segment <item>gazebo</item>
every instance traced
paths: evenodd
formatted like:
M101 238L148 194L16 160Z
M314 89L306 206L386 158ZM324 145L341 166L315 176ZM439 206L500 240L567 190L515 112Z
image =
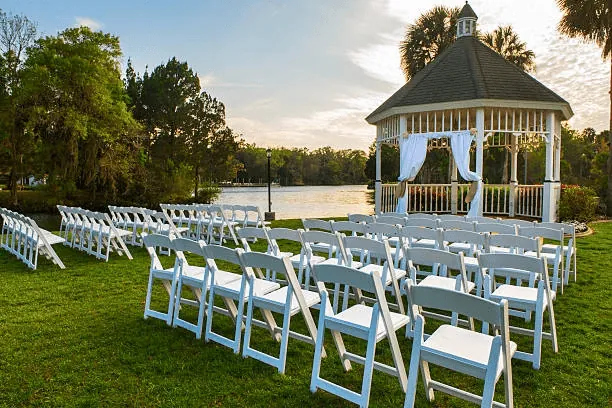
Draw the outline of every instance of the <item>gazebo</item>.
M414 147L414 141L421 137L427 138L427 150L440 148L449 149L459 135L473 135L466 144L476 150L476 170L472 174L478 197L470 204L464 202L469 188L459 184L456 160L451 160L451 184L407 184L403 211L414 212L467 213L470 205L475 206L469 215L498 215L540 218L544 221L555 221L560 191L561 121L572 117L573 113L568 102L484 44L475 36L477 16L467 1L459 16L457 24L457 40L389 98L366 118L367 122L376 126L376 160L375 209L377 213L397 210L398 199L395 195L395 184L381 184L381 144L400 144L400 150ZM542 142L546 144L545 176L542 185L519 185L517 178L517 158L520 149ZM511 151L510 183L497 185L482 184L484 146L503 147ZM421 165L405 170L405 162L400 162L400 180L411 181ZM460 170L463 177L469 165L469 149L466 163L462 161ZM407 152L401 152L402 161Z

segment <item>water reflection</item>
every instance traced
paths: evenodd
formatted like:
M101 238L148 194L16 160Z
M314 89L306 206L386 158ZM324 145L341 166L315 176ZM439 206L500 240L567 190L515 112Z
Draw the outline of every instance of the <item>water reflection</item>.
M372 190L368 190L366 185L344 185L342 186L306 186L272 187L272 211L276 212L276 219L331 217L344 217L349 213L361 213L372 214L374 209L374 199ZM268 207L267 198L267 187L229 187L223 189L221 194L216 203L221 204L245 204L258 205L262 211L267 211Z

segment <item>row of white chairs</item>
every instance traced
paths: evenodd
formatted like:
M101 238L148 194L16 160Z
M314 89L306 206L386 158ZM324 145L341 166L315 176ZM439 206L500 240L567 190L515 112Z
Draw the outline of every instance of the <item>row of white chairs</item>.
M34 220L16 212L4 208L0 208L0 216L2 219L2 227L0 233L0 247L10 252L32 269L37 270L39 252L54 263L62 269L66 267L52 247L52 245L64 242L64 239L44 229L40 228Z
M250 212L245 210L243 214L245 218L241 220L237 219L238 210L235 209L243 206L228 206L201 204L160 204L162 210L169 222L180 228L186 228L186 236L198 240L202 239L209 243L216 243L222 245L230 237L237 246L238 242L235 232L235 226L242 225L247 222L255 226L259 226L263 225L263 219L257 208L258 217L254 220L248 218Z
M451 241L459 240L462 235L475 242L468 246L460 242L453 244L450 249L455 251L459 249L465 251L469 249L472 253L476 244L480 250L488 251L488 246L479 245L480 239L473 233L496 235L517 235L531 237L537 237L542 240L549 240L549 243L542 243L538 253L529 252L529 254L538 256L542 253L553 268L553 283L555 290L560 286L561 294L569 281L569 277L572 271L570 265L574 266L573 273L575 282L576 276L576 260L575 239L571 238L565 243L564 227L571 228L571 232L575 234L575 230L571 224L552 223L523 223L523 225L486 222L453 220L442 220L434 218L406 217L381 216L366 225L386 224L400 226L407 230L414 230L415 235L423 234L428 236L418 240L418 246L422 246L426 241L429 247L442 248L448 240L431 232L440 229L444 231L465 231L465 235L460 232L448 233L449 238L453 237ZM354 235L363 234L361 224L365 224L365 221L342 221L338 222L319 220L302 220L306 229L314 228L327 231L340 231ZM392 242L397 243L397 239L393 238ZM496 250L492 244L491 250Z
M478 229L489 228L489 232L504 233L511 233L511 227L517 228L540 227L557 230L561 234L562 262L564 268L565 284L569 284L569 275L573 273L573 281L577 280L577 265L576 230L575 225L568 223L531 221L513 218L506 219L481 216L477 217L472 217L448 214L420 213L401 214L392 212L377 215L355 214L349 214L349 220L361 222L383 222L404 225L420 225L432 228L437 227L445 229L462 229L478 231ZM557 244L544 244L542 248L544 253L556 253ZM565 236L569 237L565 243ZM480 223L480 227L475 226Z
M168 222L163 212L140 207L128 207L112 206L108 206L113 224L120 229L126 230L131 232L130 237L125 237L124 241L128 244L136 246L142 246L141 232L166 235L172 233L178 236L188 231L188 227L178 227L173 224Z
M245 320L243 355L255 357L282 370L278 359L249 350L253 307L284 313L283 328L274 329L273 316L264 314L264 321L259 324L268 328L281 344L281 355L285 349L289 325L287 308L309 316L308 306L316 306L320 301L318 330L308 323L310 337L304 339L311 343L316 335L315 357L312 371L311 390L323 389L363 406L368 405L371 374L374 368L398 377L403 389L407 392L405 406L412 406L416 389L416 377L420 365L430 401L435 388L491 407L496 380L505 372L506 406L512 406L511 361L513 356L531 361L535 368L539 367L539 350L535 347L545 333L557 348L550 288L545 259L512 254L483 254L478 258L485 283L485 299L470 294L465 282L463 255L423 248L408 248L410 276L406 281L409 305L407 313L391 312L385 296L384 267L392 268L388 240L383 240L387 258L381 268L356 267L358 262L318 262L313 265L313 275L319 293L305 290L296 277L290 257L228 249L199 242L155 236L144 240L153 260L144 317L156 315L149 310L152 281L155 277L165 280L172 290L167 311L155 316L201 334L205 309L207 321L205 337L239 351L241 334ZM324 355L323 340L325 328L330 329L345 370L349 370L352 362L365 364L361 394L348 390L320 377L321 359ZM536 329L543 326L544 310L549 309L551 333L534 332L534 351L531 355L516 350L516 344L509 341L509 331L527 334L525 329L516 330L508 324L508 304L512 307L536 312ZM428 362L485 379L485 391L482 398L429 379ZM210 331L215 311L214 300L217 295L222 297L227 307L221 311L233 317L236 323L234 338L226 338ZM200 294L198 324L185 323L179 317L182 286L198 289ZM378 241L362 237L343 237L339 233L313 232L311 240L325 241L324 236L335 236L338 252L348 254L343 243L369 251L368 241L376 245ZM449 322L430 335L424 333L424 308L450 311ZM407 378L395 332L403 326L414 339L409 373ZM357 336L369 342L365 358L346 351L341 334ZM155 246L172 246L178 248L177 259L173 268L164 269L154 251ZM389 339L395 367L374 361L375 345L384 338ZM188 277L183 252L188 251L203 256L207 264L198 271L198 278ZM336 290L340 284L355 288L354 304L338 312L332 304L338 304L334 297L347 295ZM470 316L484 321L481 334L458 326L457 315ZM538 281L537 288L506 284L494 285L495 277L508 273L518 281ZM215 259L241 266L243 276L218 269ZM417 282L416 269L424 265L437 266L428 277ZM309 293L313 300L306 308L289 293ZM464 270L462 279L450 277L450 269ZM284 275L284 281L271 274L265 275L263 269ZM370 260L381 256L377 247L370 255ZM365 292L373 296L368 304L360 294ZM275 295L282 282L286 283L285 292ZM516 297L521 291L530 293L522 301ZM270 308L272 303L266 296L278 301L276 310ZM444 277L452 284L436 285ZM489 324L498 335L489 336ZM510 285L514 297L506 297ZM203 303L208 288L208 305ZM273 230L267 230L268 235L277 236ZM327 284L331 284L335 290L330 292ZM263 299L257 302L257 293ZM533 297L532 289L539 293ZM244 307L248 314L244 320ZM302 236L310 233L299 231Z
M60 229L59 233L64 240L64 244L70 247L78 249L107 262L111 251L116 252L120 255L124 254L131 260L133 258L124 241L123 238L131 236L132 232L115 227L109 215L105 213L91 211L76 207L57 205L61 218Z

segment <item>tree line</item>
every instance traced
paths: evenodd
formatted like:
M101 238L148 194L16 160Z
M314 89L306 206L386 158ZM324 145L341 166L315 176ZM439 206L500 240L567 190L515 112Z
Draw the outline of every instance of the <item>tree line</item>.
M118 36L84 27L68 28L55 35L38 37L35 24L25 16L8 14L0 10L0 174L10 192L10 205L18 206L18 190L24 178L32 176L47 182L42 188L52 204L67 201L100 208L109 203L156 206L158 202L209 201L219 191L213 184L226 181L267 179L266 149L245 143L242 137L227 125L225 104L201 88L197 73L185 62L174 57L141 75L135 71L129 58L125 74L121 72L121 48ZM364 183L365 153L357 150L336 150L326 147L315 150L278 148L273 150L271 167L273 179L283 184L331 184Z

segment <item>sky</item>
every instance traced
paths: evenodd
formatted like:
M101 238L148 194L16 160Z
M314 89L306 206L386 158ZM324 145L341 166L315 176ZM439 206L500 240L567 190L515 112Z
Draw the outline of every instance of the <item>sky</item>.
M0 6L5 12L25 15L36 24L41 35L54 35L68 27L83 25L119 36L123 52L122 65L130 58L137 72L143 73L146 67L150 70L175 56L197 71L203 90L225 103L228 124L248 142L264 147L305 147L312 149L328 146L338 149L368 149L375 137L375 127L366 123L364 118L405 83L401 69L398 49L407 25L434 5L463 6L461 0L108 0L3 0ZM561 14L554 0L471 0L470 4L478 16L478 26L484 32L509 23L536 56L536 78L570 103L575 115L568 124L576 130L591 127L598 131L607 129L609 121L610 62L601 60L601 51L596 45L564 37L555 30Z

